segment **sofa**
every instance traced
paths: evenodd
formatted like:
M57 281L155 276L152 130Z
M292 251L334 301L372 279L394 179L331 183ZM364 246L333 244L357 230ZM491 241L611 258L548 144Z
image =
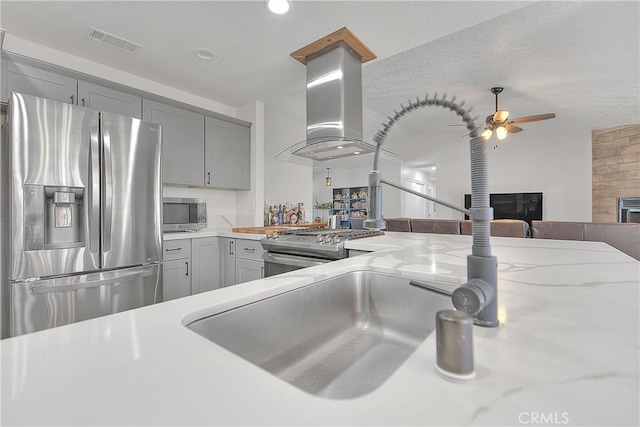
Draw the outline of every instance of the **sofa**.
M554 221L534 221L532 223L532 238L567 240L597 241L606 243L640 261L640 223L604 223L582 222Z
M606 243L640 261L640 223L602 223L559 221L532 221L531 228L524 220L491 220L491 235L498 237L508 237L586 241L597 241ZM472 221L404 218L386 218L388 231L472 235Z

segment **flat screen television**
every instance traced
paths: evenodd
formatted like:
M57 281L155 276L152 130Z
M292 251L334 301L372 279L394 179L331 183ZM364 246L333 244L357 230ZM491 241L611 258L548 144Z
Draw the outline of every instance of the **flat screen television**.
M531 220L543 220L543 206L542 201L544 193L538 192L536 193L502 193L490 194L490 205L494 210L494 219L519 219L528 222L531 227ZM465 194L465 209L471 208L471 194ZM469 219L466 214L464 219Z

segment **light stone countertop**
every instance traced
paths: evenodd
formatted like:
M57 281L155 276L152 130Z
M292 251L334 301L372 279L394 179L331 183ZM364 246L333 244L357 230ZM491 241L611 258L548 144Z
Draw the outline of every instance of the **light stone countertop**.
M435 334L431 334L389 379L372 393L352 400L330 400L307 394L183 327L188 322L354 270L371 270L451 283L452 289L466 279L466 256L470 253L471 237L433 234L389 233L383 236L348 242L347 248L376 252L147 307L1 341L2 372L1 425L369 425L639 425L640 305L640 262L602 243L492 237L492 246L499 263L499 311L502 324L497 328L474 327L474 347L477 378L467 383L454 383L435 374Z
M230 228L209 228L195 232L168 232L163 234L163 241L186 239L191 239L211 237L226 237L253 240L259 240L266 236L265 234L242 233L232 232Z

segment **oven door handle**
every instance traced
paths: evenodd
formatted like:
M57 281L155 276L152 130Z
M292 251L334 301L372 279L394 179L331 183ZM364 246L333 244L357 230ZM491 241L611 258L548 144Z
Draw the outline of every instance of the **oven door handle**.
M320 259L290 255L266 252L262 256L264 261L270 263L290 266L304 268L323 264L332 261L330 260Z

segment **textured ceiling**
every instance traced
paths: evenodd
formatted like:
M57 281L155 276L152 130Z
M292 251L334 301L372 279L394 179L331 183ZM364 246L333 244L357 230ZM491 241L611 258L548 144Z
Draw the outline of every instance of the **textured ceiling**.
M346 25L379 57L363 66L364 108L372 115L388 115L402 103L426 93L445 91L467 101L482 119L494 111L494 99L489 90L492 86L505 86L499 106L510 111L512 118L555 111L557 119L523 125L527 133L544 126L546 130L579 128L596 129L640 122L640 2L586 1L523 2L449 1L294 1L291 12L281 17L267 13L263 1L62 2L0 1L0 26L6 29L5 49L10 50L13 35L236 107L256 99L267 101L288 96L304 112L305 67L288 56L291 52ZM403 121L403 131L424 131L426 125L434 133L465 135L461 128L449 126L458 120L449 112L408 115ZM134 56L82 38L90 25L144 45ZM217 61L204 62L195 58L192 51L205 46L220 55Z
M6 48L10 50L12 35L70 53L174 87L233 106L242 105L256 99L263 100L289 90L292 84L305 85L305 67L290 57L290 53L346 25L382 59L492 18L497 10L504 14L528 3L464 2L452 7L451 2L398 1L294 1L290 12L282 16L273 15L266 10L263 1L162 1L158 2L102 1L13 1L1 0L0 5L0 25L7 30ZM143 49L133 56L85 39L84 35L90 25L143 45ZM193 50L200 47L207 47L220 55L216 61L204 62L195 58Z
M574 124L588 124L595 129L638 121L640 68L640 10L638 2L546 2L533 5L441 38L398 54L389 60L371 64L364 75L365 105L376 112L425 92L449 90L451 94L464 95L471 105L481 108L483 118L494 109L494 98L489 89L493 86L502 86L506 89L500 96L500 107L511 111L513 117L555 112Z

